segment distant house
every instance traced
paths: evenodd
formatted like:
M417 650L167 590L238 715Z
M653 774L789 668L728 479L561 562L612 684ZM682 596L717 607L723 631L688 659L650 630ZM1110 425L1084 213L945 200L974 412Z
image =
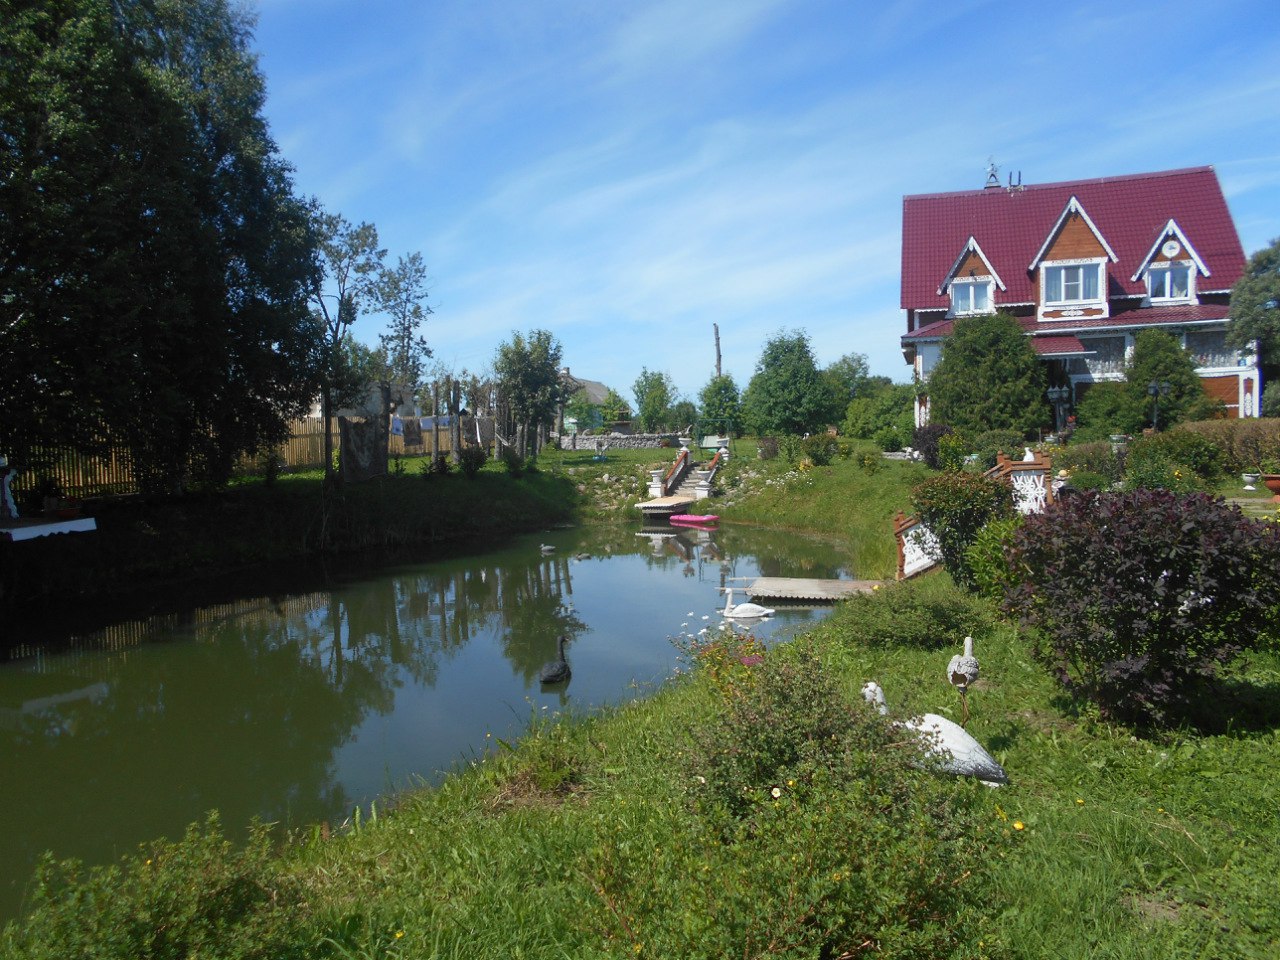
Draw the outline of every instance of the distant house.
M560 380L565 389L566 396L572 396L580 391L585 392L587 402L598 407L604 403L610 391L606 385L600 382L588 380L573 375L567 366L560 369ZM558 417L558 433L575 433L582 429L587 429L601 424L578 425L576 418L565 416L562 404Z
M927 379L957 318L1000 311L1016 316L1045 365L1061 409L1069 409L1093 383L1121 379L1138 330L1155 327L1173 333L1194 356L1206 392L1224 403L1231 417L1257 417L1261 385L1257 353L1232 349L1225 344L1230 289L1243 273L1245 255L1212 166L1040 185L1002 185L993 171L984 190L904 196L901 297L908 327L901 341L905 359L913 366L922 390L917 401L917 423L928 422Z

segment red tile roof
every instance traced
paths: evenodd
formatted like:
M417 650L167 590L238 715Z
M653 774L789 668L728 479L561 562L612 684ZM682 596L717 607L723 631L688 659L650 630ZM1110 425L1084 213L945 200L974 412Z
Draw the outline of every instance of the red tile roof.
M1079 356L1087 352L1078 337L1070 335L1035 337L1032 342L1036 354L1043 357L1061 357L1074 355Z
M1228 290L1242 274L1246 258L1213 167L1206 167L1020 187L906 196L903 200L901 305L903 309L949 308L949 297L937 291L972 234L1008 288L994 293L996 305L1033 302L1034 297L1029 266L1071 199L1074 195L1117 256L1119 262L1107 264L1111 295L1145 293L1142 279L1131 280L1170 219L1174 219L1211 274L1197 279L1198 291Z
M1107 328L1122 329L1138 327L1190 324L1225 320L1229 316L1228 306L1221 304L1205 304L1131 310L1116 314L1108 318L1091 319L1037 320L1035 316L1016 317L1023 331L1038 338L1067 335L1079 332L1101 331ZM939 320L902 337L904 343L950 336L956 322L954 318Z

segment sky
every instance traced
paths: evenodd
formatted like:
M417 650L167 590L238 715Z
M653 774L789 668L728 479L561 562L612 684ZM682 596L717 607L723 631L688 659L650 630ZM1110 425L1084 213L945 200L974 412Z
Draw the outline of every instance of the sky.
M681 395L693 400L715 372L714 324L719 326L723 371L745 388L770 337L803 330L821 367L853 352L866 356L872 373L909 381L898 341L906 326L899 295L902 196L982 188L990 165L1029 184L1214 165L1248 255L1280 235L1280 4L1273 0L1058 3L969 0L679 0L249 0L258 17L254 44L267 85L266 115L281 153L294 167L296 190L355 223L375 223L390 263L417 251L428 263L432 311L423 331L438 362L453 372L483 372L514 331L551 330L575 376L603 382L629 400L641 369L669 373ZM386 317L368 316L352 329L358 339L375 346Z

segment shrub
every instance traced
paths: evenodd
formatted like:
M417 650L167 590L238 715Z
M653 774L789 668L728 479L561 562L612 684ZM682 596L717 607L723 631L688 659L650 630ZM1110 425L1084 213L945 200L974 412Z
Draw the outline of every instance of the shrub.
M488 453L485 448L477 446L465 446L460 452L460 467L467 478L474 478L488 460Z
M1002 452L1007 456L1016 459L1024 446L1024 438L1020 432L1009 430L991 430L978 435L973 444L973 450L977 455L979 465L983 470L990 469L996 465L997 455Z
M777 458L779 454L779 445L777 439L771 436L758 437L757 446L759 460L772 460Z
M779 450L780 454L788 463L793 465L797 464L804 455L803 452L801 438L794 435L784 435L779 442Z
M966 472L948 472L925 480L912 489L912 502L916 514L937 540L940 560L958 584L972 589L973 579L964 553L987 522L1012 516L1014 511L1011 486L1004 480Z
M1199 489L1201 485L1195 473L1190 467L1172 460L1158 452L1153 452L1144 456L1128 458L1124 478L1124 488L1130 490L1163 490L1179 493L1189 493Z
M1193 699L1201 685L1241 650L1254 644L1269 613L1280 603L1280 529L1245 517L1239 510L1205 494L1178 495L1167 491L1141 490L1066 499L1027 519L1014 536L1010 557L1021 583L1007 595L1007 607L1041 633L1033 652L1069 691L1096 704L1105 716L1142 723L1169 724Z
M525 457L517 450L511 446L503 446L501 453L501 458L504 466L508 474L514 478L519 478L525 472Z
M845 602L859 626L858 641L869 646L882 647L906 646L932 650L947 649L959 645L964 636L980 636L990 631L996 623L996 612L990 604L962 590L945 576L924 576L901 582L870 593L851 598Z
M57 863L47 856L38 868L30 914L12 942L15 954L28 957L179 958L194 956L217 958L266 958L303 956L298 946L308 941L298 930L300 892L295 883L272 869L266 828L257 826L243 849L236 849L222 837L216 815L211 815L203 826L192 825L181 842L157 841L117 865L84 871L76 861Z
M917 428L913 436L912 447L919 452L928 466L935 470L940 468L939 447L939 442L942 437L953 432L953 428L945 424L930 424Z
M1102 474L1085 470L1081 470L1070 474L1069 480L1071 487L1078 491L1087 492L1098 492L1112 489L1114 482Z
M963 468L966 461L970 445L958 431L940 436L938 443L938 465L940 469L951 471L957 471Z
M1264 460L1280 458L1280 419L1260 419L1246 418L1233 420L1214 420L1182 424L1170 433L1189 433L1207 440L1215 445L1220 452L1220 462L1223 469L1231 474L1257 468ZM1269 393L1280 393L1269 387Z
M804 438L801 444L801 449L814 466L829 466L839 450L837 438L827 433L816 433Z
M1148 458L1162 459L1188 467L1204 482L1213 483L1222 477L1222 453L1218 446L1207 438L1186 430L1174 430L1138 438L1129 443L1125 469L1130 470L1141 461Z
M1112 450L1110 443L1106 441L1074 443L1056 452L1053 458L1053 465L1059 469L1067 469L1074 479L1081 471L1104 476L1110 484L1117 482L1122 478L1123 465Z
M980 530L966 551L966 559L977 593L992 601L1001 601L1008 590L1017 585L1017 578L1006 554L1007 547L1011 544L1014 532L1022 525L1022 516L1016 514L1011 517L990 522Z

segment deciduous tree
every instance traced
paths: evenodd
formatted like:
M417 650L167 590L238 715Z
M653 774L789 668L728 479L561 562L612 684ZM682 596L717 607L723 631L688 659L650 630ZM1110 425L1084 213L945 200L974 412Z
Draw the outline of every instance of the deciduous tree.
M516 447L521 454L537 454L541 429L549 429L554 424L556 411L565 398L560 376L562 347L549 331L538 329L524 335L514 331L511 340L500 345L495 358L494 367L500 396L508 408L517 433Z
M823 429L830 418L833 402L828 382L817 369L807 334L801 331L779 333L767 342L742 400L743 414L749 428L759 435L776 434L798 435Z
M699 395L699 401L701 405L700 418L704 431L730 435L739 435L742 428L741 401L738 388L732 376L725 374L714 377L705 385Z
M668 373L643 369L634 383L633 392L636 402L636 416L642 430L649 432L655 432L669 425L668 420L676 394L674 383Z

